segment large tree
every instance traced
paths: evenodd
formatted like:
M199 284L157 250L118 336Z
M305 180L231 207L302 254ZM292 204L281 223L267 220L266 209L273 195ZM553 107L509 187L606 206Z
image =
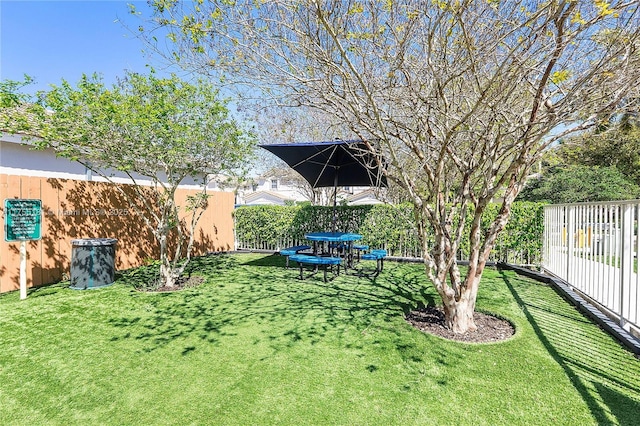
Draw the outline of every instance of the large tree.
M562 165L547 169L539 176L530 178L518 196L518 200L537 202L556 203L593 202L636 199L640 194L640 188L628 179L615 167L588 166L580 165Z
M160 286L174 286L190 259L195 227L208 202L207 183L212 175L243 166L254 144L253 138L230 115L225 103L211 84L201 80L194 83L185 82L174 76L162 77L129 73L115 85L107 87L98 76L83 76L75 87L66 81L46 92L38 94L38 102L2 110L4 129L34 136L33 143L40 148L53 148L58 155L80 162L96 173L113 182L114 170L125 174L133 185L115 186L129 202L132 209L142 218L157 240L160 250ZM175 197L176 189L189 178L200 184L201 191L188 199L187 205L177 205Z
M640 185L640 127L627 116L623 116L621 120L605 128L568 138L561 143L555 150L557 155L567 164L575 164L587 166L616 167L628 180L635 182L636 185Z
M402 187L411 199L423 244L426 271L442 299L447 326L459 334L476 328L473 317L480 279L497 236L505 228L513 202L529 170L545 148L567 134L588 128L617 110L639 79L639 6L637 1L520 0L398 1L288 0L183 2L160 0L151 3L154 14L140 29L151 43L160 28L173 43L162 40L156 47L185 67L223 76L226 81L249 88L245 93L253 96L262 88L262 101L279 105L316 107L340 121L387 159L386 178ZM462 237L469 240L470 254L467 276L461 276L456 257ZM480 223L490 202L502 203L486 233L482 234ZM463 237L467 212L472 211L470 232ZM428 244L431 231L436 236L433 245Z

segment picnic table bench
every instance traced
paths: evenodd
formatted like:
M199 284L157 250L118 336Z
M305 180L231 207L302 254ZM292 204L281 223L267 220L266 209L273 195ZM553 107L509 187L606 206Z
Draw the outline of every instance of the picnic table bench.
M333 267L337 265L337 273L334 275L339 275L340 271L340 266L342 262L342 258L338 257L309 255L305 254L294 254L289 256L289 259L298 263L300 271L300 278L301 280L305 279L304 274L304 265L314 265L314 271L311 275L316 274L318 266L324 266L324 281L327 282L327 271L330 269L333 273Z
M375 278L383 269L384 263L384 259L387 255L387 251L383 249L374 249L367 253L362 254L360 257L361 260L376 260L376 267L372 275Z
M286 256L286 268L290 267L289 266L289 259L291 255L299 254L299 252L312 249L311 248L311 246L307 245L296 245L298 246L294 246L283 249L279 251L279 255Z
M357 244L352 246L352 249L357 252L357 261L359 262L361 259L361 253L365 252L370 249L368 245Z

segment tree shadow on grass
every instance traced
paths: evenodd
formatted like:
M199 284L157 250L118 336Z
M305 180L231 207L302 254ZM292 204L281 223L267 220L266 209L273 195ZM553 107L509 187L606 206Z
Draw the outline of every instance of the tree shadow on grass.
M210 274L220 273L237 265L235 258L222 253L192 258L182 275L186 278L190 278L194 275L205 277ZM160 277L159 261L152 261L143 266L129 269L124 271L120 271L116 274L117 279L122 278L130 285L136 289L142 291L150 291L154 289L157 284Z
M275 254L268 255L254 259L244 263L246 265L260 267L286 267L286 257L282 256L277 253L273 253Z
M383 276L377 277L369 276L362 274L353 273L351 268L347 274L350 280L355 280L360 284L368 282L381 288L385 288L390 293L402 299L410 300L411 303L402 305L404 313L408 313L408 309L423 306L426 304L434 305L438 303L433 292L429 290L429 285L422 279L424 275L420 274L409 276L395 276L391 273L382 272ZM269 267L286 268L286 258L276 253L246 262L245 265L261 267ZM299 270L296 266L289 265L288 274L294 277L298 277L295 271ZM340 277L345 275L341 270ZM308 279L312 281L313 277Z
M501 275L516 301L521 307L533 329L549 353L562 368L569 379L584 400L598 424L611 424L613 418L621 425L638 425L637 413L640 413L640 387L634 382L629 382L629 377L640 377L640 363L594 324L585 318L576 310L572 310L560 296L542 299L526 288L532 284L520 285L516 282L520 279L501 271Z
M302 340L315 344L328 335L339 335L356 330L365 330L374 322L385 324L402 317L405 313L424 302L424 274L403 268L389 269L375 280L342 275L327 284L318 276L299 281L295 270L285 269L283 259L278 255L238 262L234 256L207 256L193 262L193 272L207 276L207 283L197 288L168 294L144 295L148 310L109 320L115 330L113 340L133 339L140 342L142 351L152 351L180 339L185 339L185 355L198 349L191 338L195 336L205 344L218 344L222 338L236 334L238 327L256 327L272 342L272 346L290 345ZM400 348L407 354L412 348Z

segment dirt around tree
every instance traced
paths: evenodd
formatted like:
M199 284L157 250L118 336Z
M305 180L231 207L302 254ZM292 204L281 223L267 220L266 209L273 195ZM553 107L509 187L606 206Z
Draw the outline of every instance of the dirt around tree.
M194 276L192 277L181 277L177 279L173 287L169 287L163 286L153 289L152 292L170 292L183 290L183 289L196 287L203 283L206 280L200 276Z
M427 306L410 312L405 317L408 322L417 329L426 333L438 336L449 340L473 343L485 343L496 342L505 340L514 335L515 331L513 326L509 321L479 312L474 312L474 319L475 323L478 328L475 332L469 332L462 334L457 334L446 328L444 312L442 308L433 306Z

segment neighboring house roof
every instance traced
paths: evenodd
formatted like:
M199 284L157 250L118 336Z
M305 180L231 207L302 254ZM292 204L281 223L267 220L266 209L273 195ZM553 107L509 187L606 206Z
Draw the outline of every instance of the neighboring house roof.
M10 175L33 176L52 178L93 181L107 181L104 177L90 171L81 163L57 156L53 149L33 149L33 143L19 135L2 132L0 136L0 149L2 153L0 157L0 173ZM126 174L116 171L109 171L110 179L117 183L131 183L130 179ZM201 181L187 177L179 187L187 189L202 189ZM138 184L143 185L153 185L150 178L133 174Z
M37 105L33 104L21 104L16 106L0 108L0 129L3 133L8 131L8 129L12 129L20 136L32 136L37 133L36 129L38 125L38 120L36 120L36 116L35 109L41 108ZM52 114L51 110L45 110L45 114Z
M375 190L369 189L352 195L346 198L348 204L351 205L379 204L383 204L383 201L381 201L376 197Z
M245 204L261 204L280 205L284 205L288 201L294 201L296 200L283 194L278 193L270 191L258 191L252 193L246 194L244 198Z

